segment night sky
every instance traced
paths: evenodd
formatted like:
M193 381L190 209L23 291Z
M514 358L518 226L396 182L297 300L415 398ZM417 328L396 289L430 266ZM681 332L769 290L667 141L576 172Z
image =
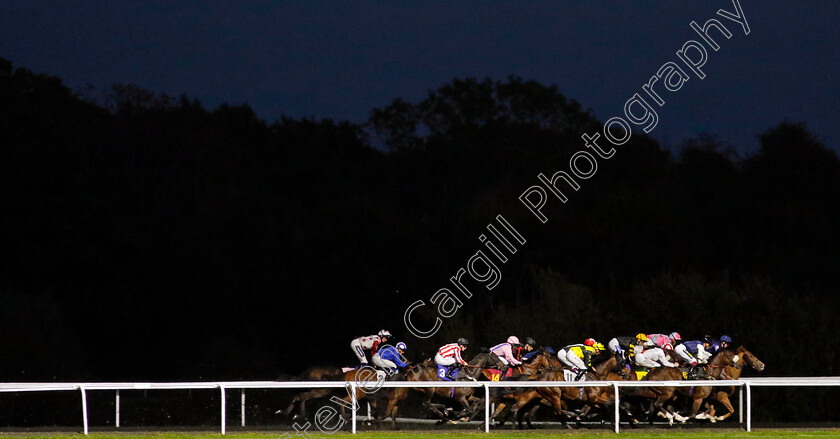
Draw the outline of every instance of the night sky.
M692 79L659 110L660 123L651 134L669 148L678 149L683 139L703 132L714 133L742 153L755 151L759 145L754 135L785 119L804 121L830 148L837 148L836 109L840 107L837 79L840 75L840 9L834 1L741 1L751 32L746 36L738 24L714 15L719 8L733 12L732 1L612 2L601 5L556 1L514 2L422 2L411 5L363 1L344 2L324 1L296 2L257 1L107 2L26 1L6 0L0 19L0 55L21 66L62 78L73 90L95 85L99 99L112 83L125 83L176 96L185 93L212 108L222 103L248 103L262 119L272 122L285 115L297 118L307 116L364 122L373 108L382 108L397 96L413 102L456 77L504 79L511 75L557 85L562 93L579 101L602 121L621 113L624 103L667 61L676 61L675 53L686 40L698 38L688 24L719 17L734 34L706 62L706 80Z

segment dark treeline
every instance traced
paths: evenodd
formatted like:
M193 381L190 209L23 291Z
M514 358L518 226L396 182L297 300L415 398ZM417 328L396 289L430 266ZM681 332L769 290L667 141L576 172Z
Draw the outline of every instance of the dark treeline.
M837 375L837 299L840 168L838 157L801 123L783 122L760 134L760 150L742 157L710 135L687 140L677 153L662 148L655 140L635 134L610 160L599 160L597 173L564 203L549 199L543 225L517 200L539 174L567 170L570 155L585 148L580 134L601 131L602 123L555 87L511 77L508 81L453 80L417 104L399 100L372 112L368 124L287 118L266 124L246 104L208 109L189 97L172 98L127 85L113 85L107 104L92 103L65 87L60 79L32 72L0 58L0 171L3 263L0 273L0 381L77 380L273 379L280 371L295 373L314 363L351 364L350 339L387 328L409 343L409 357L418 358L462 334L479 345L502 342L508 335L534 336L541 345L559 345L638 332L680 331L687 338L727 333L767 363L766 375ZM408 303L429 299L481 246L477 236L501 213L529 240L501 269L502 283L492 291L473 283L474 297L429 340L410 337L401 322Z

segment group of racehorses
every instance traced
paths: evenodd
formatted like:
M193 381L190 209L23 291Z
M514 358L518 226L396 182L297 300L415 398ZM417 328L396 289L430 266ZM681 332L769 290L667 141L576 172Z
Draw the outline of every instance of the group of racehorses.
M735 412L729 398L734 393L734 386L727 386L724 381L738 379L745 365L762 372L765 365L743 346L736 349L722 349L704 366L706 379L719 380L721 384L689 387L668 386L620 387L620 410L633 423L658 415L673 421L684 422L688 419L705 419L713 422L726 419ZM550 407L565 426L570 418L576 421L602 413L615 402L614 387L583 386L579 387L526 387L492 388L491 401L496 407L491 419L498 417L501 425L508 419L516 419L520 429L524 419L530 428L534 412L542 406ZM483 394L475 395L475 387L387 387L367 392L365 386L358 386L353 389L357 401L368 401L376 410L376 420L390 419L395 428L399 403L408 396L409 390L423 394L423 406L443 420L453 418L453 411L440 401L453 400L461 407L454 417L463 420L472 419L483 405ZM529 362L508 368L493 352L485 351L477 355L458 372L458 380L497 380L500 369L507 372L502 380L571 381L577 378L551 354L541 351ZM591 381L618 381L639 380L641 374L612 355L605 355L594 361L595 367L580 380ZM389 379L405 381L440 381L436 366L431 359L420 363L410 365ZM340 368L326 367L314 367L305 371L299 379L307 380L352 381L356 378L356 370L342 372ZM277 414L291 414L296 404L300 405L298 416L306 416L305 405L308 400L330 396L332 389L314 389L295 396L287 409L278 411ZM682 368L660 367L649 370L642 380L657 381L678 381L687 378ZM715 415L715 402L720 404L728 411L721 416ZM501 418L502 411L510 407L507 417ZM349 404L352 398L349 392L343 399ZM684 416L674 407L682 408Z

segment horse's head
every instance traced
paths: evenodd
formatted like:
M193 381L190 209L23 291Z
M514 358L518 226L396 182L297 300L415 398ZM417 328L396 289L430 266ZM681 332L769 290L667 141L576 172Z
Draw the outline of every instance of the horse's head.
M618 368L613 370L613 373L617 374L621 379L627 381L636 380L636 374L631 370L631 366L625 361L619 361L618 359L616 360Z
M486 352L482 352L477 355L469 363L470 365L477 366L480 368L493 368L502 369L506 366L504 362L494 353L488 350Z
M536 370L540 370L547 369L551 367L550 360L545 352L541 352L534 356L530 363Z
M741 346L737 349L736 353L740 358L750 366L756 370L760 372L764 370L765 366L763 362L762 362L743 346Z

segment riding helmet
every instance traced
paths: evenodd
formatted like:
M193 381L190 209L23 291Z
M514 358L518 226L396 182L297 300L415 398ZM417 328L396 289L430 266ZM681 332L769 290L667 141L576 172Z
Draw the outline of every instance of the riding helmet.
M529 345L533 347L536 347L536 343L534 339L531 337L526 337L525 342L525 344Z

